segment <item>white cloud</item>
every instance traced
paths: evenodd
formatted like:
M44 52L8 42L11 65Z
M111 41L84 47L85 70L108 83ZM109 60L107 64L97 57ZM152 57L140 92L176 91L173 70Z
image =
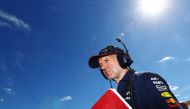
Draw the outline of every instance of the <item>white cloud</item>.
M70 96L66 96L60 99L61 102L72 100L72 97Z
M173 91L175 91L180 88L177 86L170 86L170 89Z
M171 85L169 82L169 86L171 90L178 99L178 100L182 102L182 101L186 101L190 98L189 89L190 91L190 86L188 85L183 85L183 87L175 86L177 85Z
M167 56L158 61L158 63L163 63L168 61L172 61L176 58L171 56Z
M22 20L13 15L7 13L7 12L0 10L0 17L4 19L5 20L9 21L9 23L1 22L1 26L4 26L2 25L7 26L9 25L10 27L11 24L17 27L17 28L24 29L30 31L31 31L31 26L30 28L29 24L26 23Z
M13 27L9 24L5 22L0 21L0 27L6 27L10 28Z
M13 95L14 93L12 89L10 88L3 88L3 89L5 92L6 93L9 95Z
M176 97L180 97L182 95L180 94L178 88L179 90L179 86L175 86L171 85L170 84L169 82L169 87L172 92L173 92Z

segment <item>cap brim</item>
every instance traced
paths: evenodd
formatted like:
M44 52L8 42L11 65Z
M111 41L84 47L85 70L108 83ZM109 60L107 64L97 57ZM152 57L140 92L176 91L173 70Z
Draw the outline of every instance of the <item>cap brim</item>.
M92 68L98 68L99 66L99 64L98 59L105 56L111 55L113 54L99 54L101 55L97 55L90 57L90 58L88 62L89 66Z

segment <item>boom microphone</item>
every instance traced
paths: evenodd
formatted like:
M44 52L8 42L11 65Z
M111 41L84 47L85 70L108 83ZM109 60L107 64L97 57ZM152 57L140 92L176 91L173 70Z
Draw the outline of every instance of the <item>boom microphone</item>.
M117 41L120 42L121 42L121 39L120 38L116 38Z
M121 40L120 38L116 38L116 40L124 46L126 53L128 53L128 51L125 45Z

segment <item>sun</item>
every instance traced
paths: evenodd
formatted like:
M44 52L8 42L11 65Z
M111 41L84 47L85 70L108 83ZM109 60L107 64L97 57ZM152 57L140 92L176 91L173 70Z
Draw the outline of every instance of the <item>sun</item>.
M138 0L137 6L138 8L138 12L142 13L140 14L146 17L158 17L162 15L167 9L169 4L168 1L169 0Z

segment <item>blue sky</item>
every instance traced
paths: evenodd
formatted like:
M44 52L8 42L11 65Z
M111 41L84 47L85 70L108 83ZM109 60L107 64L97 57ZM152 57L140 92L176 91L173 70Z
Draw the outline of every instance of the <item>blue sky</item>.
M108 82L103 78L97 69L90 69L87 63L89 57L99 52L100 49L108 45L114 45L122 48L123 46L114 39L120 37L126 45L135 64L131 66L139 72L144 71L149 71L157 73L163 77L168 83L173 92L180 101L185 101L190 99L190 87L189 83L190 71L190 54L189 50L190 44L190 30L190 0L164 0L168 3L162 3L161 8L154 10L156 7L147 6L149 11L143 8L142 3L143 0L39 0L33 0L29 1L21 0L1 0L0 3L0 108L5 109L89 109L106 90L110 87Z

